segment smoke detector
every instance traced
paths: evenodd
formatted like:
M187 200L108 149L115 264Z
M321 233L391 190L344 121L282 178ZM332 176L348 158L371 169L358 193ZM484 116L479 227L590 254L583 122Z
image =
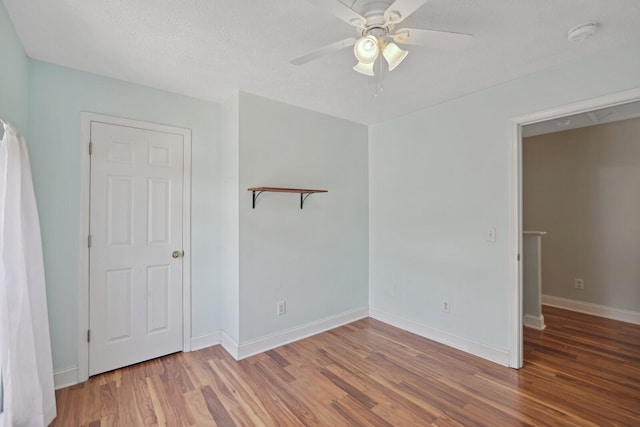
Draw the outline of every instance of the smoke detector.
M597 29L598 25L596 22L591 21L579 25L572 28L568 31L568 41L574 43L579 43L583 41L595 33Z

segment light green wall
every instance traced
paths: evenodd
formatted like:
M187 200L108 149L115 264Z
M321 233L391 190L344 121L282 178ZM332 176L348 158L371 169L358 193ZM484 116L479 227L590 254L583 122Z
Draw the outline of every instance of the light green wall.
M239 119L239 95L237 92L222 105L222 169L222 247L221 312L222 328L227 335L237 343L240 339L239 332L240 313L239 290L239 202Z
M640 50L634 45L604 52L568 63L378 125L370 127L370 301L373 308L464 340L508 352L509 340L509 301L513 284L509 282L509 249L506 237L509 228L510 148L510 118L640 86ZM489 227L497 228L497 241L489 244L485 237ZM442 299L449 299L451 308L448 314L441 310ZM390 296L389 287L396 285L395 296Z
M220 277L220 181L219 173L220 111L219 105L36 61L31 61L29 68L29 109L30 135L28 143L30 148L34 182L40 213L43 241L54 363L55 370L77 366L78 349L78 299L80 187L80 112L86 111L188 128L192 130L192 234L191 238L192 270L192 336L196 337L217 332L220 327L219 281Z
M240 343L366 304L384 312L494 348L507 349L509 293L507 255L509 135L508 121L512 117L640 86L640 51L634 46L604 52L374 126L366 127L242 93L223 106L27 59L4 11L0 6L0 46L10 65L0 67L0 115L14 122L28 137L42 228L55 370L77 366L80 155L80 111L87 111L190 128L193 132L192 223L193 337L228 329ZM245 188L256 185L309 186L329 189L329 194L311 195L303 212L298 209L296 195L263 194L255 211L250 208L250 194ZM287 316L275 317L276 300L288 299ZM488 227L496 227L498 242L487 243L484 236ZM228 255L239 263L226 271L220 262ZM229 301L236 306L228 311L229 321L224 321L221 307ZM439 308L443 299L451 301L451 313L443 314ZM223 172L222 157L235 161ZM236 239L235 247L223 249L223 243ZM238 233L224 231L230 223ZM234 207L223 206L231 200L236 202Z
M0 2L0 52L2 56L0 71L0 116L9 121L24 135L28 137L28 59L9 18L2 2Z
M362 125L240 92L239 113L239 180L240 344L355 309L366 308L368 304L368 206L367 127ZM328 189L328 193L310 195L301 211L299 194L262 193L254 210L251 206L251 194L247 187L266 186ZM283 316L276 316L276 305L278 300L287 300L287 313Z
M544 294L617 308L640 312L640 269L638 263L640 244L640 198L637 193L640 180L640 118L533 137L525 139L523 145L523 218L524 228L548 231L542 243L542 288ZM584 279L584 289L574 289L574 278Z

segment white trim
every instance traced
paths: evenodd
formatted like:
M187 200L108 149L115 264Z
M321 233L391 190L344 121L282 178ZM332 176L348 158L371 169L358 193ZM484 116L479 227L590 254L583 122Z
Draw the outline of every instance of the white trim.
M88 145L91 135L91 122L98 122L174 134L183 136L183 249L185 253L183 259L183 351L191 351L191 256L190 252L191 222L191 130L177 127L86 112L81 112L80 171L80 242L78 287L79 303L78 314L79 338L78 355L77 382L82 382L87 380L89 376L89 361L88 344L86 338L86 332L89 328L89 250L87 246L87 237L89 233L90 199L90 158L88 150Z
M182 259L183 263L182 267L183 299L183 351L187 352L191 350L191 281L191 174L191 144L192 140L191 135L191 130L180 128L170 127L167 129L173 129L183 136L183 210L182 221L183 225L182 236L183 240L182 245L183 255Z
M510 339L509 346L509 367L518 369L523 366L523 358L522 317L523 313L522 288L522 240L521 236L522 230L522 175L520 166L522 162L521 148L521 125L511 126L511 138L517 143L509 145L511 164L509 168L508 187L509 194L507 198L510 211L509 218L508 275L510 295L510 303L508 308L509 322L508 326Z
M523 231L523 235L540 236L544 236L548 234L546 231Z
M54 372L54 386L56 390L74 385L79 383L78 377L79 373L78 367L69 368L60 370Z
M236 360L239 360L238 353L239 346L237 342L230 336L223 330L221 344L226 351Z
M536 316L529 314L525 314L523 318L523 326L539 330L543 330L547 327L546 326L544 322L544 315Z
M191 337L190 344L191 351L195 351L216 345L221 344L222 340L223 333L222 331L218 331L213 333L192 338Z
M510 354L508 350L495 347L470 339L454 335L448 332L433 328L423 324L410 320L370 307L370 317L393 326L443 344L499 364L505 366L509 366L509 358Z
M601 317L640 325L640 312L633 311L575 300L548 295L542 295L542 304L545 305L569 310Z
M526 125L559 118L569 115L584 113L590 111L640 100L640 88L636 88L571 104L512 118L509 124L509 132L511 140L509 147L511 153L509 163L509 193L508 197L509 209L510 239L508 257L508 274L510 293L509 306L509 314L510 354L509 359L511 367L518 368L522 366L522 277L520 265L513 266L513 255L521 254L522 242L522 190L521 186L522 166L521 152L522 148L521 128Z
M231 350L230 353L238 360L243 359L286 344L303 339L316 334L368 317L368 307L364 307L351 310L298 326L262 337L241 343L237 348L236 355Z
M523 126L548 120L557 119L569 115L579 114L603 108L607 108L640 100L640 88L635 88L629 90L611 94L570 104L553 108L551 109L524 115L513 118L512 121L517 123Z
M90 159L88 150L91 133L91 114L81 112L80 171L80 213L79 224L80 228L79 239L79 248L78 305L78 365L77 382L85 382L89 376L89 355L86 335L89 328L89 251L87 245L87 237L89 233L90 201Z

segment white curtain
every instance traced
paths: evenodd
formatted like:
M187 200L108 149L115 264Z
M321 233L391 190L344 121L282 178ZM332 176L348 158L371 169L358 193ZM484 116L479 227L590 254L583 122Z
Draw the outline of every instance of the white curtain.
M56 417L56 411L43 260L39 221L32 180L26 142L16 129L0 120L4 128L4 135L0 144L0 358L3 387L3 406L0 418L0 427L46 426Z

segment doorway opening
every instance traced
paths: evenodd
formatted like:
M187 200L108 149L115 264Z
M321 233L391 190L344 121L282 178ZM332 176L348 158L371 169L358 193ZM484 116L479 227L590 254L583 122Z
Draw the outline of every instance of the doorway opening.
M594 122L602 123L630 118L640 110L640 89L636 89L628 91L519 117L512 120L511 125L512 134L511 179L511 206L510 255L515 262L511 263L512 267L510 275L512 285L510 308L510 367L519 368L523 366L523 319L524 315L523 266L522 258L523 252L523 167L523 137L544 133L549 130L561 127L565 130L571 128L577 128L595 124Z

